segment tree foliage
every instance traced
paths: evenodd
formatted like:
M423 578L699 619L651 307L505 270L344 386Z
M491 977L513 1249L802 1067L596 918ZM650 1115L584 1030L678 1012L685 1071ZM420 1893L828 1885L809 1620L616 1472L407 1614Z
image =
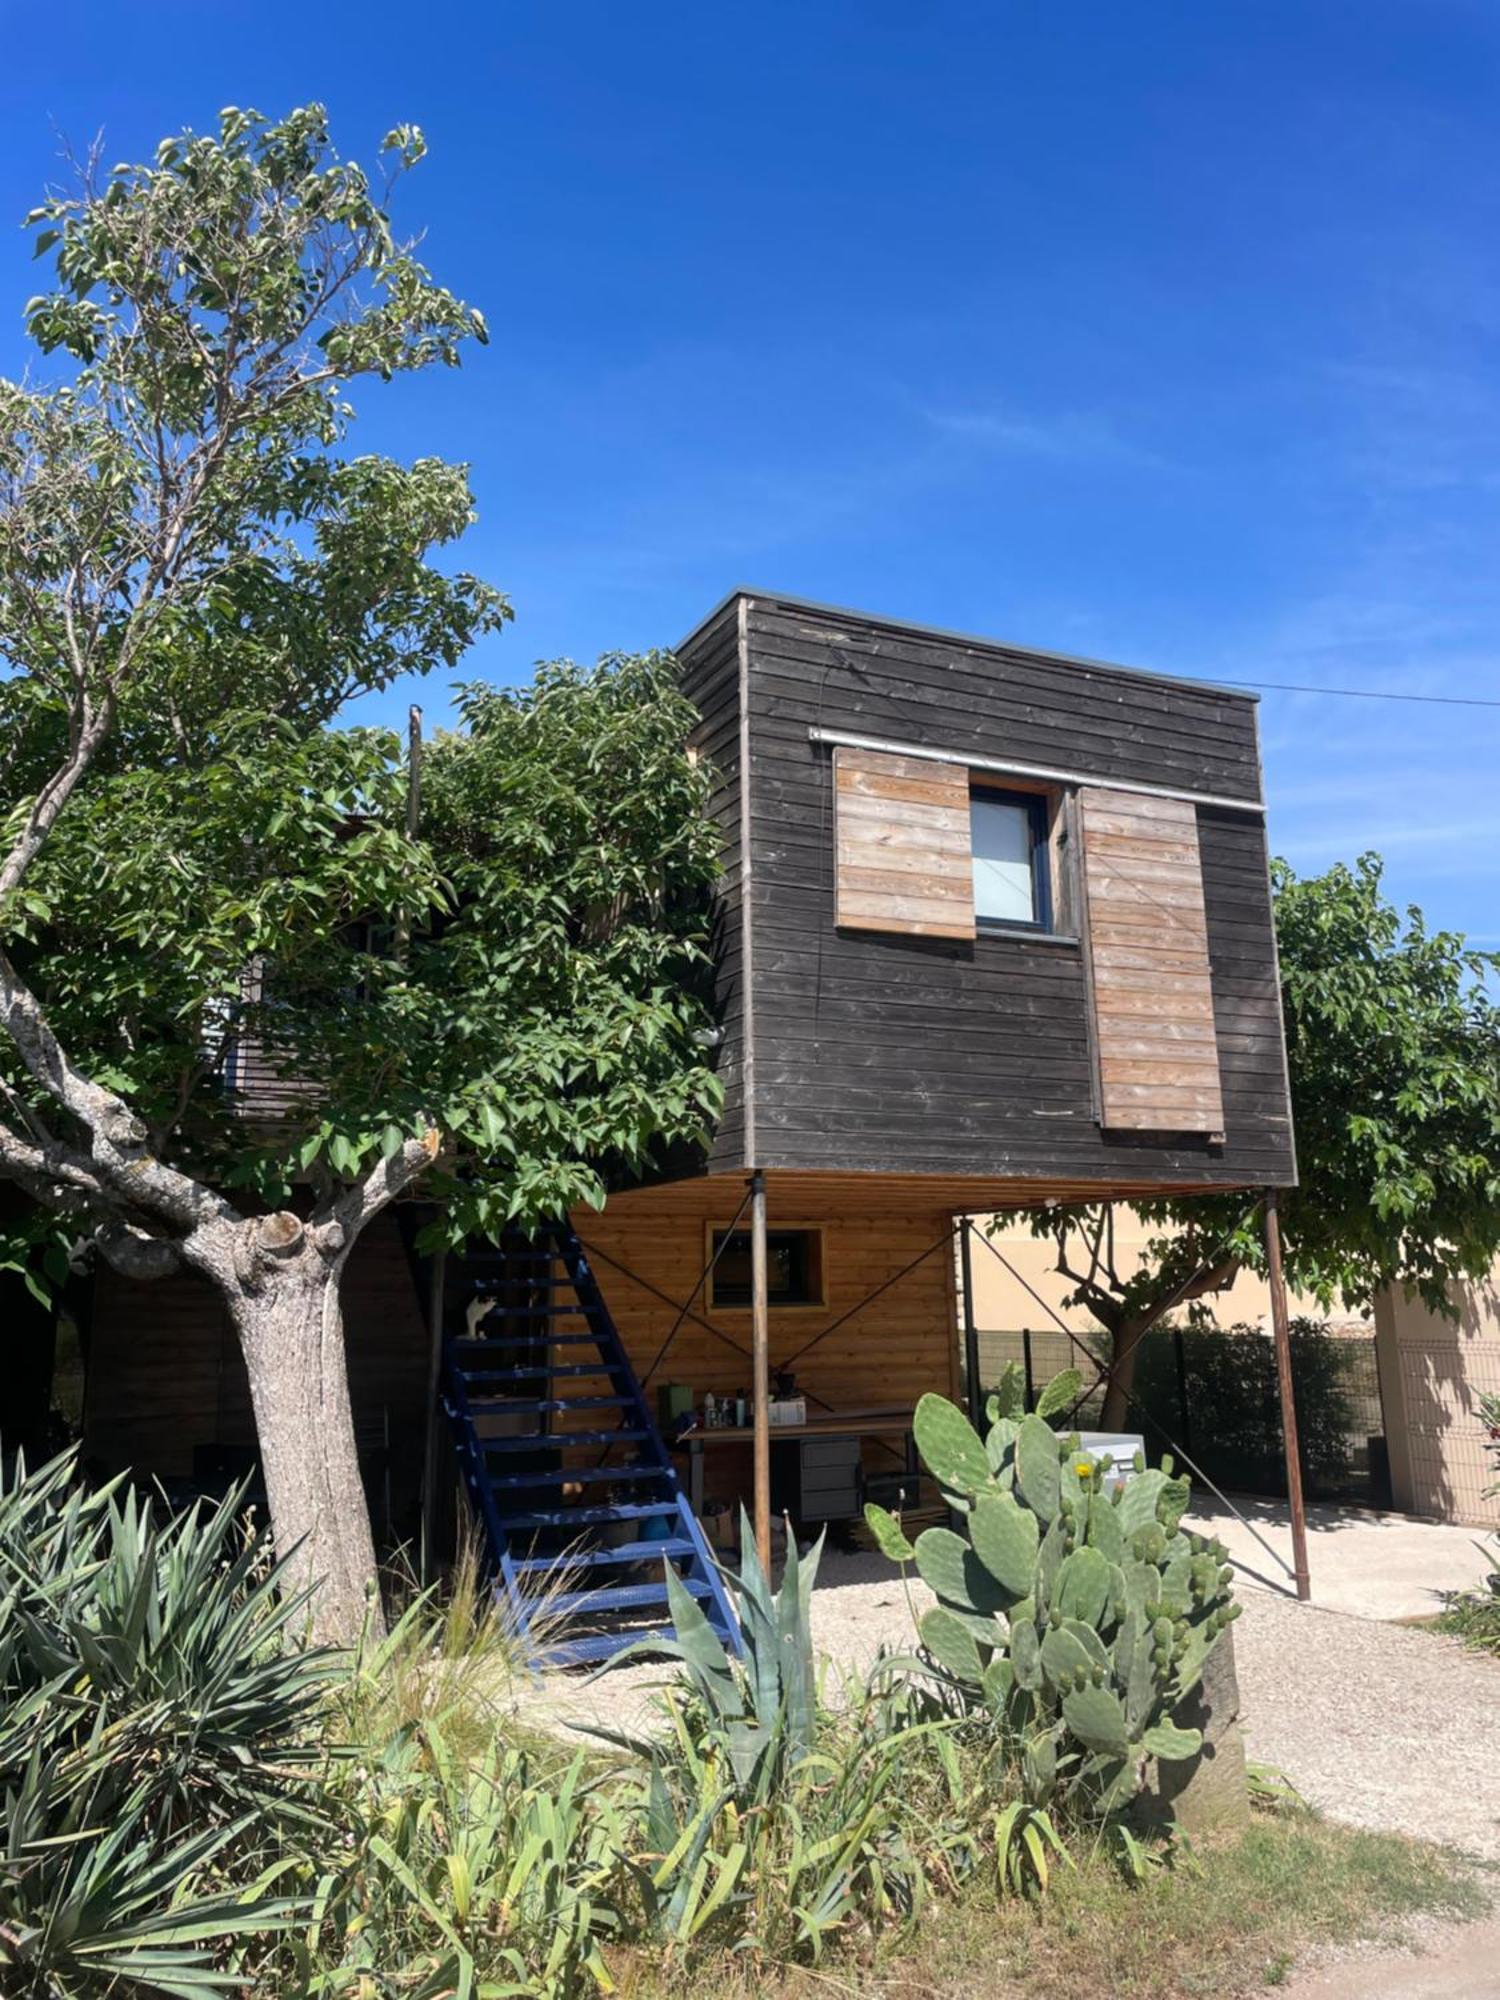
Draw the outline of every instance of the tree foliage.
M607 1173L701 1131L715 1103L703 972L714 841L703 815L707 780L685 748L691 719L665 657L546 668L522 691L465 690L461 728L429 751L424 818L412 828L400 742L389 732L335 728L341 706L408 671L452 667L511 614L500 591L438 558L474 517L465 467L349 453L353 385L452 363L486 331L479 314L436 283L392 228L393 191L425 151L415 127L388 134L380 183L333 151L320 106L275 121L231 108L213 133L167 139L150 165L85 166L78 189L48 199L30 218L54 283L27 306L28 328L57 379L0 384L0 1174L54 1220L50 1245L26 1219L0 1262L54 1270L62 1243L91 1246L132 1276L190 1269L218 1288L245 1352L276 1536L329 1638L358 1629L373 1568L344 1373L337 1290L350 1249L373 1217L425 1175L454 1235L600 1197Z
M1451 1282L1485 1275L1500 1250L1500 1009L1493 996L1500 957L1471 948L1460 934L1428 930L1418 909L1399 912L1384 895L1380 858L1371 854L1303 880L1282 860L1272 868L1299 1184L1279 1199L1288 1283L1324 1306L1365 1312L1381 1287L1399 1284L1446 1313ZM1121 1268L1105 1210L1043 1215L1033 1225L1058 1244L1059 1268L1074 1283L1073 1301L1087 1306L1121 1342L1169 1299L1191 1305L1242 1268L1264 1269L1264 1247L1258 1215L1242 1196L1142 1203L1138 1213L1160 1228L1138 1269Z
M227 110L216 137L186 136L34 212L38 252L54 259L58 284L27 308L33 337L78 365L61 387L0 387L0 685L12 867L0 919L15 986L26 989L71 1068L118 1099L157 1161L276 1204L309 1177L327 1203L424 1135L437 1134L454 1229L481 1229L599 1195L610 1164L639 1165L652 1142L699 1133L716 1100L703 1043L706 888L715 867L704 774L683 748L692 720L665 656L543 668L528 690L464 689L459 730L428 747L419 835L407 828L407 772L394 734L327 727L344 702L414 667L455 665L476 636L509 616L500 593L429 558L473 517L463 468L338 455L352 418L347 381L449 362L484 325L394 241L385 191L332 154L318 107L276 123ZM74 1105L59 1109L47 1069L19 1041L0 1051L0 1080L14 1176L63 1213L170 1234L93 1160ZM247 1059L306 1115L246 1128ZM422 157L420 135L402 127L386 141L395 177Z
M383 687L407 667L457 663L474 639L510 615L501 593L430 558L473 518L463 467L341 455L353 417L350 384L456 361L463 341L485 336L481 317L436 283L392 232L391 192L424 149L412 127L387 135L383 186L333 152L320 106L271 122L251 111L225 110L216 133L165 140L151 165L84 166L77 189L48 198L29 218L55 283L27 304L27 327L62 379L0 383L0 805L0 1022L10 1035L0 1132L0 1172L117 1245L190 1229L212 1209L161 1165L162 1141L175 1113L169 1062L149 1045L164 1014L185 1021L208 963L236 945L230 899L270 902L232 823L241 785L264 798L276 759L358 760L359 749L307 742L349 696ZM67 881L130 907L153 872L178 893L173 919L110 940L134 964L52 953L46 1005L26 985L48 936L78 935L79 909L56 900ZM228 870L206 879L207 848L175 837L190 803L216 832ZM54 835L68 850L40 881L32 870ZM357 789L364 772L344 772L319 790Z
M16 955L78 1062L119 1092L146 1125L154 1150L202 1177L280 1205L306 1177L325 1192L349 1186L429 1126L443 1136L438 1172L429 1178L454 1239L601 1197L607 1171L641 1166L655 1141L699 1136L718 1101L707 1057L707 888L716 870L714 830L703 812L707 779L683 749L692 718L665 655L543 667L524 689L467 688L460 729L428 746L419 833L407 831L407 772L391 732L319 730L255 720L223 729L209 759L122 770L80 793L31 876L42 915L27 922Z

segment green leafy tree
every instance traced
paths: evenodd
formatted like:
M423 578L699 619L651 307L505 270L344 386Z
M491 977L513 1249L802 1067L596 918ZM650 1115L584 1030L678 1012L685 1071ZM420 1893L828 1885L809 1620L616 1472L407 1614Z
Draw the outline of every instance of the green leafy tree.
M389 194L334 154L315 106L278 122L229 110L215 135L166 141L150 167L121 167L36 211L39 253L54 258L58 285L27 308L34 338L72 368L56 385L0 384L0 811L0 1170L68 1242L136 1277L195 1271L222 1295L247 1364L275 1536L294 1583L311 1583L317 1635L347 1639L367 1612L375 1566L348 1405L339 1281L363 1228L420 1180L455 1236L602 1196L602 1175L701 1129L716 1100L703 1053L704 902L715 864L701 773L684 748L691 720L665 658L549 668L521 692L465 691L463 731L430 747L420 834L396 736L328 726L344 702L409 670L449 665L510 614L499 592L432 559L473 517L463 468L345 455L351 382L450 362L484 327L392 238ZM421 135L402 127L385 142L394 180L422 156Z
M1274 863L1272 880L1300 1184L1278 1198L1288 1283L1326 1308L1366 1311L1381 1287L1401 1285L1440 1312L1451 1311L1447 1290L1455 1280L1483 1277L1500 1251L1500 1010L1492 996L1500 960L1449 932L1429 932L1415 907L1401 914L1383 894L1380 858L1369 855L1303 881L1283 862ZM1260 1218L1239 1196L1139 1204L1141 1217L1159 1228L1134 1270L1118 1259L1107 1207L1037 1216L1032 1227L1057 1243L1057 1268L1073 1285L1070 1302L1085 1306L1108 1332L1113 1365L1102 1421L1120 1428L1128 1416L1135 1348L1143 1330L1179 1304L1191 1308L1244 1269L1265 1268Z

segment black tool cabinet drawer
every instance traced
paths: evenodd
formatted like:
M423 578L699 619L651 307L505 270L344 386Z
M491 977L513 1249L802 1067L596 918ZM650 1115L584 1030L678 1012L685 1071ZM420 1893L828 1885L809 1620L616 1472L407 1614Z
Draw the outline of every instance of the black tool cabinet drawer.
M860 1442L857 1436L835 1436L774 1441L771 1447L772 1503L775 1511L788 1513L797 1521L830 1521L856 1518L862 1509L862 1482Z

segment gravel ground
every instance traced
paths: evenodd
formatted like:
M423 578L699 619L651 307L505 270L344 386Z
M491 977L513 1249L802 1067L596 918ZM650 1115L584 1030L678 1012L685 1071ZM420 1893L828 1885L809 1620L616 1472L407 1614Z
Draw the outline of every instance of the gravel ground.
M1429 1631L1352 1617L1263 1593L1245 1592L1244 1613L1233 1629L1249 1755L1283 1770L1308 1800L1341 1821L1436 1840L1500 1862L1500 1662L1467 1651L1455 1640Z
M1340 1821L1438 1840L1500 1862L1500 1662L1466 1652L1456 1641L1425 1631L1319 1609L1257 1589L1247 1589L1234 1635L1249 1755L1282 1770L1310 1802ZM877 1555L827 1553L814 1596L814 1636L831 1667L867 1667L879 1649L902 1650L912 1642L912 1621L900 1580ZM661 1661L615 1669L592 1681L579 1674L550 1674L520 1699L523 1712L550 1727L582 1721L629 1729L647 1720L651 1690L671 1669ZM933 1600L919 1583L911 1592L918 1611Z

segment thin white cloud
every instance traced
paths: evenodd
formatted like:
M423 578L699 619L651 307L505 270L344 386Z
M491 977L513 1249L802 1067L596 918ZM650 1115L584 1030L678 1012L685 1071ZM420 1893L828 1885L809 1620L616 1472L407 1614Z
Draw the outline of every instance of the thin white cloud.
M998 406L960 407L921 406L921 415L938 434L988 451L1083 464L1115 463L1143 468L1168 469L1169 460L1123 436L1110 420L1096 413L1067 411L1045 416L1026 415Z

